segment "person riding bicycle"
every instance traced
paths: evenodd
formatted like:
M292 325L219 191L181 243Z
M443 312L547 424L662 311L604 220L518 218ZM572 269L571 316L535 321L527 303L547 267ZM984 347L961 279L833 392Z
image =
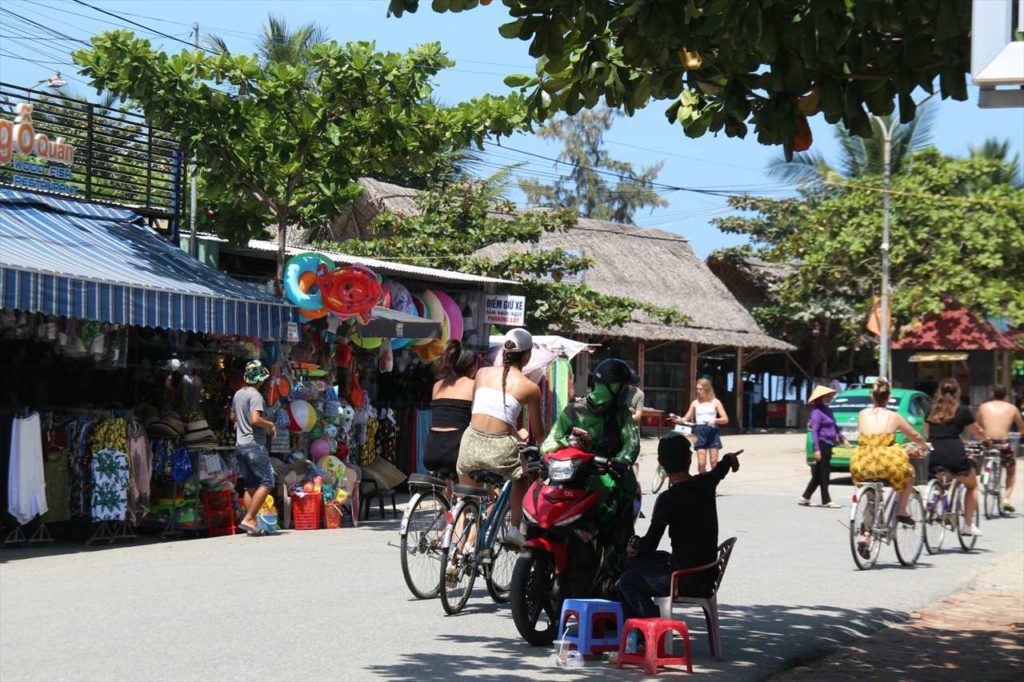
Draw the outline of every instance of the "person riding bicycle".
M1002 502L1003 510L1009 512L1016 511L1011 502L1016 476L1016 464L1009 437L1010 427L1016 425L1018 432L1024 433L1024 419L1016 406L1006 400L1007 392L1003 386L996 386L993 390L992 399L980 405L977 414L977 421L984 433L984 438L1002 453L1002 465L1006 471L1005 486Z
M570 403L559 416L553 428L541 446L541 454L547 454L560 448L572 446L574 437L587 441L582 448L613 461L631 465L636 461L640 448L639 428L626 401L632 371L626 363L617 359L608 359L601 362L593 372L594 386L584 399ZM602 526L613 522L629 510L628 528L618 528L623 543L632 533L632 511L637 485L631 466L628 472L621 473L618 484L615 477L608 473L593 477L589 489L601 491L599 519Z

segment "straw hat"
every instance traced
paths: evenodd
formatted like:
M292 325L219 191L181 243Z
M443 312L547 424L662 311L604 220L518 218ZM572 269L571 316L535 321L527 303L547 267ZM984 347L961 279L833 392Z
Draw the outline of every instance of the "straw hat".
M147 432L151 436L161 438L178 438L180 434L175 429L175 428L156 417L148 417L144 422Z
M808 400L808 405L823 397L833 395L834 395L838 392L834 389L823 385L817 385Z
M198 446L202 445L211 446L216 446L218 443L216 437L208 425L204 418L188 422L187 430L184 436L184 444L192 446Z

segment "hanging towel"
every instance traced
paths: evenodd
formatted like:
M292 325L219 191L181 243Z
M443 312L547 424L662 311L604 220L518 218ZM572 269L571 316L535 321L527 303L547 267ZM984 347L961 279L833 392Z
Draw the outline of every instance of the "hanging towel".
M25 525L37 516L44 514L48 511L45 492L45 480L40 417L36 412L27 417L13 420L8 475L8 511L20 525Z

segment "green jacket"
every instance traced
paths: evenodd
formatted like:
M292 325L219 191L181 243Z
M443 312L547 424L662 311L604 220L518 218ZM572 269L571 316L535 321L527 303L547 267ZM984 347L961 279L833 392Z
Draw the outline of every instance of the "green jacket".
M583 399L570 403L559 416L553 428L541 446L541 454L547 454L568 445L573 428L581 428L590 434L592 444L595 448L595 454L618 461L632 464L637 459L640 449L640 433L628 407L620 407L616 414L620 429L621 446L616 453L600 452L600 443L604 434L605 422L605 414L595 414Z

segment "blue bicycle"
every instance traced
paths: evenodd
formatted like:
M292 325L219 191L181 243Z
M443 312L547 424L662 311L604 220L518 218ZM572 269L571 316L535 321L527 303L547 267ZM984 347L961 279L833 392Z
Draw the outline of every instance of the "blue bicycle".
M508 602L513 571L519 553L505 545L505 534L511 526L510 513L511 481L505 481L501 475L486 471L472 471L469 475L482 486L455 485L452 492L457 501L448 515L448 522L441 545L441 584L440 595L443 608L448 615L455 615L462 610L472 592L477 575L483 575L489 594L496 603ZM536 459L537 447L521 447L521 458ZM500 485L501 489L496 498L491 501L493 489Z

